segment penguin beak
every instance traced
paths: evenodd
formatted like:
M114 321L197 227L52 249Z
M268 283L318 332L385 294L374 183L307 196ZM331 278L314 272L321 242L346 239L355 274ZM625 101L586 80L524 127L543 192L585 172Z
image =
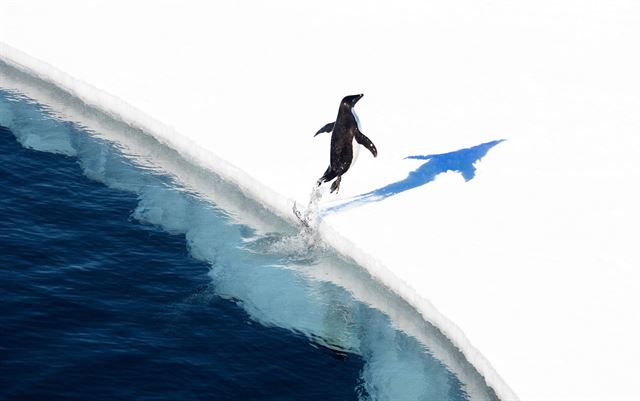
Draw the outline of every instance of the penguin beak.
M359 94L357 95L356 96L356 97L353 102L354 106L364 95L363 94Z

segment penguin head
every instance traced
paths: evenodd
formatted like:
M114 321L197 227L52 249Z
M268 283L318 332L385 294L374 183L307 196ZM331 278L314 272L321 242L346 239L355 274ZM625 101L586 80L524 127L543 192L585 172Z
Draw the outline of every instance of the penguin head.
M354 107L357 102L363 97L363 94L359 94L355 95L352 95L344 97L341 103L342 106L350 108Z

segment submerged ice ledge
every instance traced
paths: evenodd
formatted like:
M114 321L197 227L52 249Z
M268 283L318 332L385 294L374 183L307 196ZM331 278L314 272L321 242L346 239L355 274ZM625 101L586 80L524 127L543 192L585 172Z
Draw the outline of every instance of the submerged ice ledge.
M241 170L214 154L198 147L189 139L181 135L173 129L146 115L120 99L105 93L15 49L0 43L0 69L6 68L12 76L8 79L21 88L30 87L30 95L46 104L53 102L62 106L62 112L74 121L84 121L89 114L95 119L111 119L122 122L128 126L152 136L162 144L178 152L181 157L196 165L213 172L232 183L247 197L256 200L269 211L279 215L283 220L294 222L290 212L293 201L282 196L251 177ZM325 223L321 223L318 232L323 240L340 254L366 269L373 278L398 295L419 312L425 320L437 327L463 354L502 400L518 400L516 396L481 353L476 349L457 326L443 315L409 285L398 278L390 269L368 255L355 244ZM397 326L420 339L419 327L408 316L386 305L386 299L371 299L375 306L390 316ZM82 107L65 107L64 103L69 101L65 96L76 99ZM370 295L363 291L360 295L366 298ZM464 369L460 367L461 372L454 373L464 375ZM349 288L357 293L358 288ZM235 205L229 205L232 211Z

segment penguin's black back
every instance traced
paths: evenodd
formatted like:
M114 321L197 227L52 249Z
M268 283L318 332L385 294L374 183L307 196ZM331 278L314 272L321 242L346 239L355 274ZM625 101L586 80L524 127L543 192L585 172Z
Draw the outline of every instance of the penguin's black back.
M352 107L343 103L340 107L331 138L330 166L334 173L339 176L345 173L351 165L353 158L353 140L358 130L357 120L353 114Z

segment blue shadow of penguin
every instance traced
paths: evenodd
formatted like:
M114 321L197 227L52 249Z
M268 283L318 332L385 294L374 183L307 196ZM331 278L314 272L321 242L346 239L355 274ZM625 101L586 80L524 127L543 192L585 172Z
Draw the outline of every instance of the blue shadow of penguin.
M338 212L349 208L367 203L377 202L398 194L421 186L433 181L438 174L450 171L459 172L466 181L473 179L476 171L474 164L485 156L489 150L504 140L495 140L475 146L441 154L408 156L404 159L426 160L426 162L410 173L404 179L363 194L354 197L341 204L329 207L322 211L322 215Z

